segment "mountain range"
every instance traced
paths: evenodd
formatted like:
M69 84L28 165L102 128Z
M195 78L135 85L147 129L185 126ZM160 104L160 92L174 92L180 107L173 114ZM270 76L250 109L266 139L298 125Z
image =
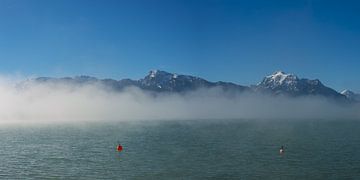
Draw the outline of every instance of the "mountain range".
M262 81L256 85L248 86L239 85L234 83L221 81L215 82L211 82L199 77L184 75L158 70L152 70L143 78L138 80L126 79L117 80L111 79L99 79L94 77L86 76L67 77L61 78L41 77L27 80L22 86L31 84L32 83L50 83L54 84L61 83L65 83L75 85L93 84L97 83L113 90L120 91L128 87L137 87L144 90L157 93L167 92L168 93L184 93L198 89L211 88L220 88L227 93L241 93L245 92L252 93L263 93L278 96L280 95L293 97L308 96L320 96L341 101L360 102L360 94L357 94L349 90L345 90L340 93L331 88L324 85L320 80L316 79L312 80L299 77L293 74L288 74L282 71L277 71L270 75L264 77Z

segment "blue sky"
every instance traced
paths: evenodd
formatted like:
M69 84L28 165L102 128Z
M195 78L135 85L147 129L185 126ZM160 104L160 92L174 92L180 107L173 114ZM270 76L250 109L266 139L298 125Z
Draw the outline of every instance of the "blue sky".
M61 0L57 1L41 0L0 0L0 74L12 74L19 73L25 76L71 76L85 74L102 78L107 77L118 79L127 77L135 79L142 78L150 69L160 69L172 72L196 75L214 81L222 80L235 82L245 85L254 84L261 80L263 76L277 70L294 73L302 77L317 78L327 85L339 90L347 88L360 92L360 19L360 1L334 1L328 0L300 1L256 0L252 1L230 0L132 0L125 1L117 0Z

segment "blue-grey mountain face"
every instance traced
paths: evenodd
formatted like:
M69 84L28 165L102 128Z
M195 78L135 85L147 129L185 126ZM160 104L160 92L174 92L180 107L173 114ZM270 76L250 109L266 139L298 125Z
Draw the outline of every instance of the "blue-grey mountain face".
M127 87L134 86L138 86L139 82L134 80L128 79L117 80L111 79L98 79L94 77L86 76L76 76L74 77L55 78L47 77L41 77L29 80L22 83L18 85L18 87L25 88L32 85L32 83L36 83L53 85L64 84L74 86L80 86L92 84L100 85L105 88L107 88L113 90L122 90Z
M149 74L142 79L138 80L124 79L120 80L106 79L99 79L92 77L86 76L82 76L59 78L40 77L32 80L31 81L38 83L48 83L54 84L61 83L73 85L77 85L96 84L103 85L103 87L110 88L114 90L122 90L127 87L137 87L141 89L150 91L155 92L168 92L181 93L195 90L199 89L214 88L220 88L227 92L239 93L238 92L250 91L250 87L243 86L228 82L211 82L201 78L192 76L184 75L179 75L158 70L154 70L149 72Z
M99 79L87 76L79 76L71 78L70 77L60 78L54 78L42 77L31 80L30 81L38 83L51 83L55 84L60 83L64 83L74 85L97 84L103 85L103 87L115 90L120 91L128 87L135 87L152 92L161 93L161 92L176 93L183 93L199 89L214 88L219 88L230 94L235 93L249 92L256 93L265 93L275 95L282 95L295 97L313 95L321 96L338 100L343 100L360 101L359 95L351 92L351 91L342 93L342 94L330 88L325 86L317 79L313 80L300 78L295 75L286 73L279 71L271 75L267 76L257 85L251 87L243 86L228 82L211 82L201 78L187 75L180 75L158 70L149 71L149 74L142 79L138 80L124 79L120 80L106 79Z
M318 79L312 80L307 79L299 78L295 75L291 74L287 74L281 71L277 71L271 75L265 77L258 85L254 87L255 91L260 92L270 93L276 95L302 96L307 95L317 95L339 99L346 99L345 96L330 88L323 85Z

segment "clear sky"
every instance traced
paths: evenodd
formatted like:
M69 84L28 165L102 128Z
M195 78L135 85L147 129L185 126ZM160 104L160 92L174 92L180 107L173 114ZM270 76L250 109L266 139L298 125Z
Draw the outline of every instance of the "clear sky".
M0 74L10 74L19 73L26 76L71 76L84 74L102 78L106 77L118 79L123 78L141 79L150 69L160 69L173 72L197 75L212 81L225 80L245 85L256 84L264 76L278 70L294 73L301 77L318 78L325 84L338 90L346 88L360 92L360 1L320 0L307 1L297 0L187 0L60 0L0 0Z

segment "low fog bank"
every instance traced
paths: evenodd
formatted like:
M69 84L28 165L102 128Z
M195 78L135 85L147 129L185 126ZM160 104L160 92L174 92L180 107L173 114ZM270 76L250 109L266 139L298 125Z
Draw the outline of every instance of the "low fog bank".
M46 123L100 121L170 120L215 119L360 119L359 105L340 105L320 97L306 97L298 98L272 97L264 95L254 94L238 94L230 96L220 89L203 89L183 94L168 94L164 93L155 95L137 88L128 88L121 92L110 90L98 84L92 84L77 86L66 84L32 83L22 87L17 86L7 79L2 78L0 81L0 123L34 123L39 122Z

